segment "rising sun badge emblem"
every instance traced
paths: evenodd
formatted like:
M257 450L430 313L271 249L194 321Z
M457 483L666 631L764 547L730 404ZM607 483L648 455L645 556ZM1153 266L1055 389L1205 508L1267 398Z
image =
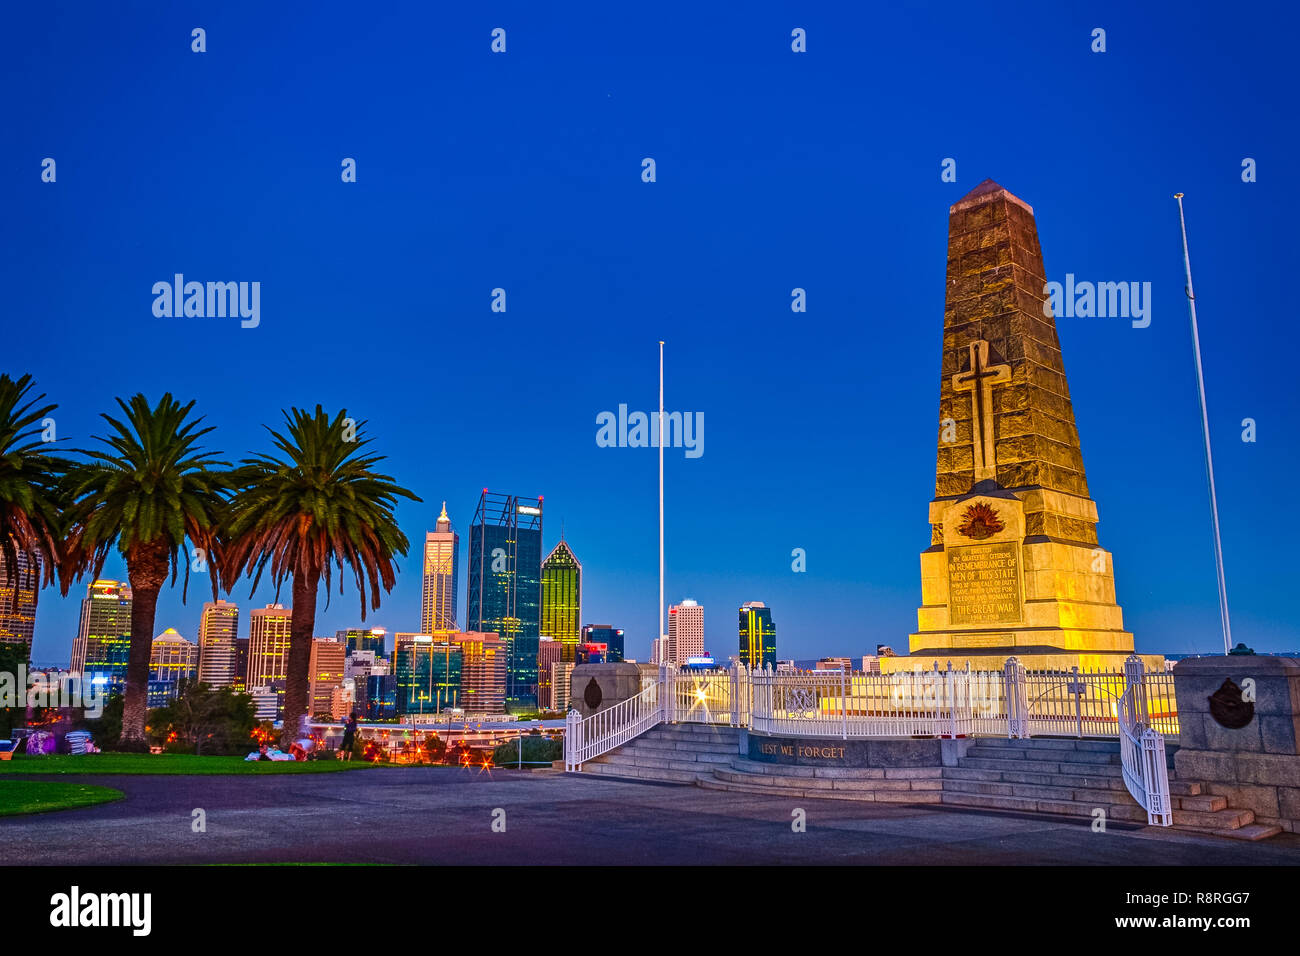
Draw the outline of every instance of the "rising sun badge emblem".
M1003 530L1005 526L995 510L989 504L978 502L967 508L963 514L961 523L957 530L961 535L976 540L981 540L991 536Z

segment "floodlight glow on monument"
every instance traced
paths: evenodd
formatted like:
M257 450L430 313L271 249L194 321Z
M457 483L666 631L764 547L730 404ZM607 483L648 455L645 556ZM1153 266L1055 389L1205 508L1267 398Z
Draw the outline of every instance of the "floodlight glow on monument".
M921 554L922 602L908 657L881 657L881 671L953 666L996 671L1013 655L1029 669L1118 668L1134 649L1133 635L1125 630L1115 594L1112 558L1097 542L1097 505L1090 499L1055 320L1046 297L1045 272L1032 207L988 179L950 208L948 259L940 380L935 496L929 504L930 547ZM1148 669L1164 670L1160 655L1141 655Z

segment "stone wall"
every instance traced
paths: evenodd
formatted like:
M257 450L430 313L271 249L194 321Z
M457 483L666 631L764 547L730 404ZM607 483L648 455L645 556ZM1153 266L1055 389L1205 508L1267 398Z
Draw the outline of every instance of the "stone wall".
M1174 675L1180 725L1179 748L1174 757L1178 778L1202 782L1210 794L1227 797L1231 808L1253 810L1258 823L1276 825L1289 832L1300 832L1300 660L1262 655L1232 655L1189 659L1176 664Z

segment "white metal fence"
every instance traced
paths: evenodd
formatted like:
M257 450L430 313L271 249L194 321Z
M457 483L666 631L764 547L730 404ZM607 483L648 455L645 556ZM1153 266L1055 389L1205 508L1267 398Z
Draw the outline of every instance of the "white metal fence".
M569 771L627 742L661 722L695 722L745 727L762 734L849 738L879 737L1056 736L1119 738L1126 785L1157 825L1169 825L1169 802L1164 734L1177 735L1178 721L1172 673L1147 673L1136 654L1127 659L1123 670L1028 671L1013 657L998 672L948 668L885 673L749 670L739 665L728 670L682 671L670 665L661 666L657 680L649 678L638 695L586 718L571 710L566 724L565 761Z
M661 683L657 682L645 686L639 694L583 719L574 709L567 714L564 748L566 771L578 770L583 763L623 745L666 719L666 703L670 698L660 694Z
M1125 664L1130 680L1121 697L1118 710L1121 757L1124 781L1129 792L1147 813L1149 825L1172 826L1172 814L1164 737L1146 724L1146 690L1144 685L1141 660L1133 657Z
M773 672L768 669L751 674L752 699L749 725L755 732L848 738L863 737L949 737L973 735L1025 735L1021 719L1024 707L1007 706L1008 694L1015 695L1015 676L1007 676L1018 665L1012 664L1003 672L944 671L934 670L882 674L834 671Z

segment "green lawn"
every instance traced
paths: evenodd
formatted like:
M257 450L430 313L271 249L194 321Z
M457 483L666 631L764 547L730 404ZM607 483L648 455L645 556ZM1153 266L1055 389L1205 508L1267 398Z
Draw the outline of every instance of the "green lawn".
M55 755L39 756L16 755L9 761L0 763L0 776L8 774L133 774L202 775L316 773L365 769L370 765L362 761L246 761L240 756L199 756L184 754L133 754L99 753L87 755Z
M34 781L0 780L0 816L31 814L90 806L120 799L124 796L121 791L106 787L46 781Z

